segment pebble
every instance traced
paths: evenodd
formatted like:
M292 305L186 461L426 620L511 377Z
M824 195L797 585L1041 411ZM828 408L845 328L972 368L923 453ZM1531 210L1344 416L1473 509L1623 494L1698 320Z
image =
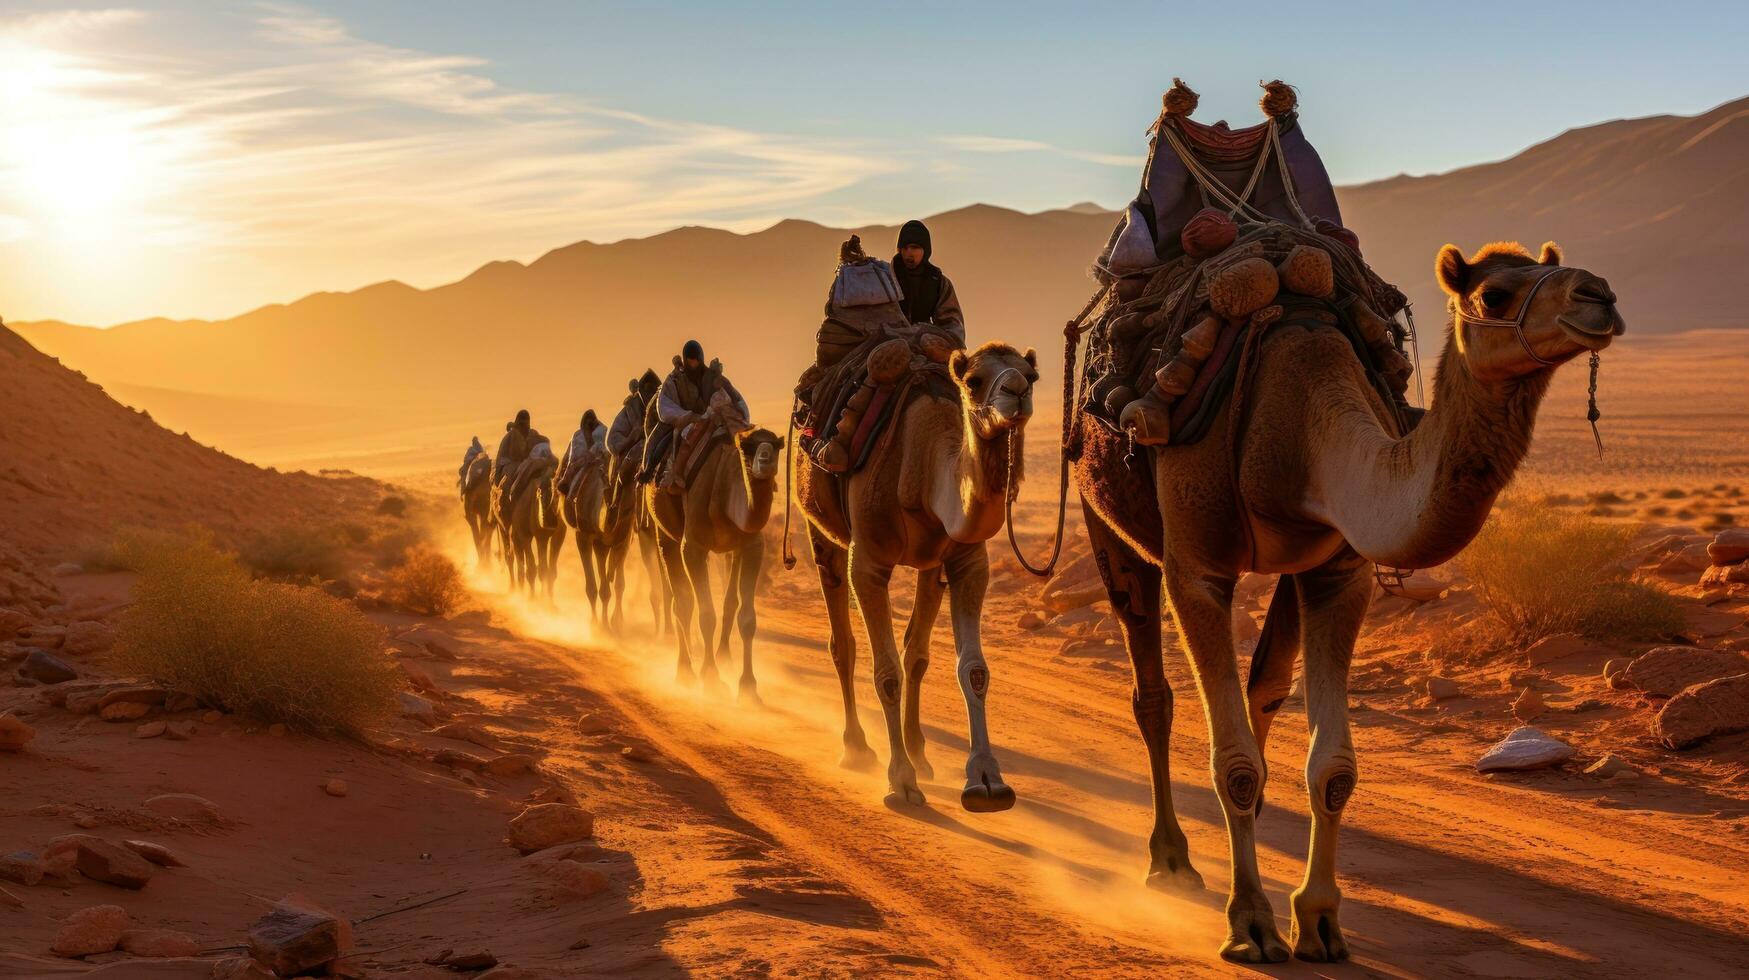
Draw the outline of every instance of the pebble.
M1426 684L1426 695L1433 700L1444 700L1458 697L1461 692L1459 685L1452 679L1439 676L1428 677Z
M117 701L101 708L98 715L105 721L116 722L133 721L142 718L151 710L151 706L145 703L130 701Z
M348 785L344 780L337 778L331 778L322 784L323 791L328 795L334 797L344 797L348 795Z
M41 649L32 649L18 669L20 675L42 684L52 685L74 680L78 677L77 671L65 661Z
M528 854L561 844L581 841L593 837L594 817L590 812L574 806L553 803L530 806L512 819L509 826L509 843L522 853Z
M1542 715L1546 711L1547 706L1541 694L1533 689L1526 687L1520 693L1512 706L1512 713L1519 721L1527 723Z
M184 867L185 863L164 845L142 840L123 840L122 845L148 861L161 867Z
M35 729L11 713L0 714L0 752L18 752L35 737Z
M1607 753L1583 769L1586 774L1606 778L1629 772L1638 773L1631 766L1615 755Z
M161 720L151 722L138 726L133 733L136 738L146 739L155 738L164 734L167 729L167 723Z
M157 815L195 823L219 823L222 819L221 812L216 804L202 797L192 794L164 794L147 799L143 804L144 808Z
M50 948L56 954L67 957L79 957L109 952L117 948L130 921L126 911L116 905L102 905L80 909L68 917L55 935Z
M1532 770L1554 766L1572 757L1576 750L1568 743L1551 737L1533 727L1520 727L1486 751L1476 763L1477 770L1483 772Z

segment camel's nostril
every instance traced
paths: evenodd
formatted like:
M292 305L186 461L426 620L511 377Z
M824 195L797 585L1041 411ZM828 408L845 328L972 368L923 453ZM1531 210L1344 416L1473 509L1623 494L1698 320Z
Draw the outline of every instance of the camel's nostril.
M1582 301L1611 305L1616 302L1616 297L1606 281L1600 278L1592 277L1580 283L1574 287L1572 294L1575 299Z

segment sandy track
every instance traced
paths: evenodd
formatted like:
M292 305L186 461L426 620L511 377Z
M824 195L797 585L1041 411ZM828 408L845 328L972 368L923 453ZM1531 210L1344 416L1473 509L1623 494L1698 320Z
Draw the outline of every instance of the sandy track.
M1174 740L1175 793L1196 861L1211 889L1200 901L1161 896L1140 886L1151 816L1144 755L1129 714L1127 667L1102 661L1063 660L1036 639L991 628L993 738L1021 804L1008 814L972 815L957 806L964 758L963 709L951 674L951 641L938 630L924 714L936 776L923 784L931 806L918 810L886 804L884 776L839 770L838 695L812 600L802 584L786 579L764 609L756 663L767 708L741 708L674 686L672 646L643 640L615 646L530 644L580 674L665 758L702 783L806 880L867 902L872 922L822 916L817 929L784 939L820 944L804 961L821 970L904 969L965 975L1229 975L1245 971L1217 960L1228 864L1220 812L1208 780L1202 713L1180 662L1169 664L1179 698ZM1747 820L1739 801L1650 779L1625 787L1556 772L1491 782L1467 765L1487 737L1444 721L1373 708L1354 695L1363 780L1342 835L1343 917L1357 962L1332 969L1292 963L1262 971L1285 976L1727 976L1740 967L1749 915ZM1300 877L1309 825L1303 795L1304 717L1291 701L1270 746L1271 780L1258 843L1265 881L1285 935L1287 896ZM884 728L870 692L866 651L860 651L859 690L871 742L885 758ZM668 953L693 965L713 946L709 935L671 936ZM645 875L660 878L659 860L639 852ZM775 914L810 919L792 903Z

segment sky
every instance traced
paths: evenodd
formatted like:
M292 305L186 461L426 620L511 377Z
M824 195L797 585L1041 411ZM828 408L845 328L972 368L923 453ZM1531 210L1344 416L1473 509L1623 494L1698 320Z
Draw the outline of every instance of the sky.
M1623 117L1697 113L1749 93L1749 20L1737 3L1363 2L1335 4L1113 3L494 2L361 0L350 2L152 2L111 7L0 0L0 317L106 324L153 316L219 318L320 290L345 290L392 278L425 288L459 278L491 260L529 260L574 240L612 241L696 223L750 232L790 216L839 225L897 221L982 201L1032 212L1089 200L1113 208L1133 195L1160 93L1179 75L1203 95L1196 119L1258 122L1258 80L1280 77L1300 88L1302 122L1339 184L1435 172L1506 157L1569 128Z

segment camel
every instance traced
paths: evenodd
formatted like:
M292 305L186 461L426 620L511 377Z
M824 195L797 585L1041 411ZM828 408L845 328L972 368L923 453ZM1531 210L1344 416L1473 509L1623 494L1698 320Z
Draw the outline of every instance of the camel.
M562 498L561 511L565 524L574 529L577 548L584 572L586 592L593 622L607 624L611 592L610 541L610 515L608 511L605 460L599 459L586 465L573 493Z
M532 599L541 591L549 604L553 603L558 555L564 541L564 526L559 504L560 493L554 481L556 464L548 462L539 470L529 475L510 503L508 560L513 589L521 585Z
M1292 894L1292 954L1311 961L1334 961L1349 955L1339 922L1335 859L1338 821L1359 776L1347 709L1348 664L1373 591L1372 565L1426 569L1451 559L1473 539L1528 450L1535 414L1557 365L1601 349L1625 329L1606 281L1583 270L1565 267L1553 242L1535 258L1515 243L1490 245L1468 260L1451 244L1440 251L1435 271L1453 309L1431 409L1411 434L1398 438L1347 340L1334 330L1279 327L1262 347L1244 414L1224 413L1202 441L1153 450L1151 469L1126 466L1127 440L1084 413L1078 420L1083 444L1074 468L1090 540L1134 666L1133 708L1150 760L1155 810L1147 883L1163 889L1201 889L1172 806L1168 745L1174 704L1162 672L1161 587L1194 669L1210 732L1211 770L1228 828L1233 871L1222 957L1239 962L1280 962L1289 956L1259 879L1253 832L1266 778L1264 746L1271 720L1291 690L1295 660L1303 641L1305 698L1311 741L1305 772L1313 824L1305 879ZM1243 688L1231 630L1231 604L1236 580L1245 571L1281 576Z
M970 353L957 349L948 361L954 396L926 391L912 400L892 422L894 438L887 450L848 478L848 486L815 468L805 453L791 453L796 498L803 508L831 627L830 651L839 676L845 716L843 767L867 769L876 763L858 718L854 688L855 642L850 621L850 596L854 592L873 657L875 689L885 716L890 745L889 788L896 799L915 805L925 802L916 777L932 778L920 720L920 686L929 662L930 635L946 588L950 592L959 684L967 707L970 749L961 806L977 813L1013 807L1015 792L1004 782L988 737L985 709L991 675L981 647L980 619L990 571L984 543L1002 528L1007 505L1021 478L1024 428L1032 413L1032 386L1037 379L1036 354L990 342ZM919 570L915 598L902 658L894 643L889 591L893 570L900 565Z
M760 703L752 665L752 644L757 625L754 596L764 552L763 530L771 513L783 440L765 428L750 428L704 450L708 454L682 494L670 494L652 486L646 489L647 505L660 536L660 549L674 606L678 650L677 681L690 684L693 674L688 636L695 607L703 645L700 681L708 693L725 694L711 646L716 627L716 608L710 582L709 561L711 553L728 555L732 563L726 588L735 598L737 622L744 649L737 694L742 704Z
M493 558L494 519L492 515L490 479L492 460L484 452L473 459L462 481L460 492L464 515L474 541L478 566L483 569Z

